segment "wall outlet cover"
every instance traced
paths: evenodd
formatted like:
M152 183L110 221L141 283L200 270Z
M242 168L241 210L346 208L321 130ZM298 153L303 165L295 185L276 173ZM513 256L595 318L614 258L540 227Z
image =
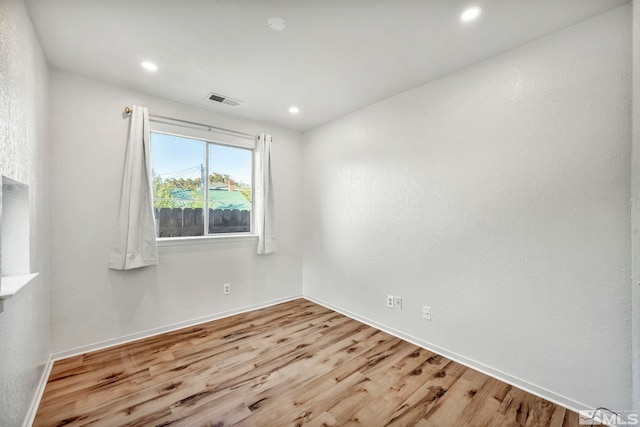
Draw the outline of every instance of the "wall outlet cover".
M386 304L387 308L391 308L391 309L395 308L395 300L394 296L391 295L387 295L386 300Z
M402 297L396 296L395 297L395 308L398 309L402 309Z

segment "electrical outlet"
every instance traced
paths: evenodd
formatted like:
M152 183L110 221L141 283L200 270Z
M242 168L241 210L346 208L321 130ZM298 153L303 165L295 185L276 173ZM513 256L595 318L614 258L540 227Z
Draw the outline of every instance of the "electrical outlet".
M398 309L402 309L402 297L396 296L395 297L395 308Z
M223 295L227 295L231 293L231 284L224 284L223 287Z
M387 308L394 309L395 307L395 300L394 296L390 295L387 295L386 300L387 301L386 304Z
M423 319L428 320L432 320L431 309L431 307L425 306L423 306L422 311L422 315Z

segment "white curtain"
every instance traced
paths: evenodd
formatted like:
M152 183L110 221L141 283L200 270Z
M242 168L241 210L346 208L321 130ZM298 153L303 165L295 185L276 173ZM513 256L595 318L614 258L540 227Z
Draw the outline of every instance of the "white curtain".
M150 136L148 110L144 107L133 105L130 121L130 128L125 163L118 220L113 239L109 262L109 269L128 270L141 267L158 264L158 260L155 230L150 162Z
M255 191L254 189L255 215L254 222L256 234L258 235L258 241L257 254L268 254L274 252L277 248L277 243L275 231L275 208L271 168L271 135L266 134L262 134L257 138L255 153Z

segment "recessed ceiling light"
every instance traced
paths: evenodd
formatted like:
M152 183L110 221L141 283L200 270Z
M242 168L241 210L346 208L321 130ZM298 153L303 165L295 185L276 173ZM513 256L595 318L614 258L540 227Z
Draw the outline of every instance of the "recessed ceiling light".
M481 12L481 8L479 7L471 7L467 9L460 15L460 21L465 22L469 22L474 20L479 16Z
M157 65L149 61L145 61L141 63L141 65L144 69L148 71L153 72L157 71L158 69Z
M299 108L295 106L293 106L289 108L289 112L292 114L297 114L299 112Z
M280 31L284 30L286 26L286 22L281 18L277 17L273 17L267 20L268 25L271 29L276 31Z

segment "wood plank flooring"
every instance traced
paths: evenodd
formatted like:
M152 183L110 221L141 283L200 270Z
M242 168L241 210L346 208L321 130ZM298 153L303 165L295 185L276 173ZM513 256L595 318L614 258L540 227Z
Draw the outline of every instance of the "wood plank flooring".
M35 420L34 426L274 426L430 426L544 426L565 427L578 425L578 414L306 300L300 299L282 304L58 361L54 365Z

